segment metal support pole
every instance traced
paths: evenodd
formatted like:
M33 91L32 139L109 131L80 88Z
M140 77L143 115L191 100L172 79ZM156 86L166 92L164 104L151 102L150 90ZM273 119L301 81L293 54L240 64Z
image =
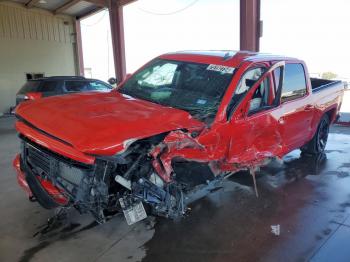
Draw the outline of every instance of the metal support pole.
M260 9L260 0L240 0L240 49L242 50L255 51L259 51L259 39L261 35Z
M124 31L123 10L123 6L117 4L117 0L110 0L109 12L110 16L111 35L112 41L113 52L115 68L115 75L118 81L120 82L125 78L126 74L126 69L125 48Z
M81 30L81 26L80 21L78 18L75 23L76 39L76 52L78 63L78 69L76 70L80 76L84 76L84 65L83 54L82 43Z

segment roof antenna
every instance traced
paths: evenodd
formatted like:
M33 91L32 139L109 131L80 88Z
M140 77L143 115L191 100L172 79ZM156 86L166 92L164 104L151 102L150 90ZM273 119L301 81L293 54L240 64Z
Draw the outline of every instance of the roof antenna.
M233 53L231 54L232 53L228 51L227 54L226 52L223 58L224 62L225 61L233 57Z

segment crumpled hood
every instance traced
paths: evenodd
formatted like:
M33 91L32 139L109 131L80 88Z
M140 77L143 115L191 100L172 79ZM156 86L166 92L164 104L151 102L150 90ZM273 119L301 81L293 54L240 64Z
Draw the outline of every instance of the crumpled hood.
M200 128L205 125L201 122L192 118L190 114L184 111L156 104L146 101L136 99L113 91L109 93L90 93L51 97L22 103L16 110L16 114L37 128L49 134L70 144L76 149L85 153L101 155L113 155L123 149L122 145L125 141L143 138L169 131L181 128Z

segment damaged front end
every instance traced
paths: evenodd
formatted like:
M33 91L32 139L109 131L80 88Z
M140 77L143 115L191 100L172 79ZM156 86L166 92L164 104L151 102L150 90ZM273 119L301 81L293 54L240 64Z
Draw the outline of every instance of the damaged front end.
M100 224L105 222L108 217L118 212L123 211L129 225L143 219L149 214L167 217L174 219L185 214L188 204L203 195L215 186L215 176L207 163L186 160L178 155L173 155L174 148L178 150L189 148L202 151L199 145L195 146L189 133L182 131L174 131L135 141L124 151L114 156L103 157L97 156L94 164L88 165L69 159L35 143L21 135L21 153L17 160L16 167L20 184L28 193L31 200L36 200L44 207L48 209L59 207L74 207L82 213L90 212ZM176 138L181 138L182 142L180 144Z

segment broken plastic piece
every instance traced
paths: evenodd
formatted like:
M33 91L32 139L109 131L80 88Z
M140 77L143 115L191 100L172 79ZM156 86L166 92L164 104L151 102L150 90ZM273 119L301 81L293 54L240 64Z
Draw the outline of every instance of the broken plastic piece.
M115 178L115 181L123 186L128 189L131 190L131 181L126 179L123 177L119 175L118 174Z
M250 169L250 173L252 176L254 184L255 193L257 198L259 197L258 191L257 189L256 178L256 174L254 169Z

